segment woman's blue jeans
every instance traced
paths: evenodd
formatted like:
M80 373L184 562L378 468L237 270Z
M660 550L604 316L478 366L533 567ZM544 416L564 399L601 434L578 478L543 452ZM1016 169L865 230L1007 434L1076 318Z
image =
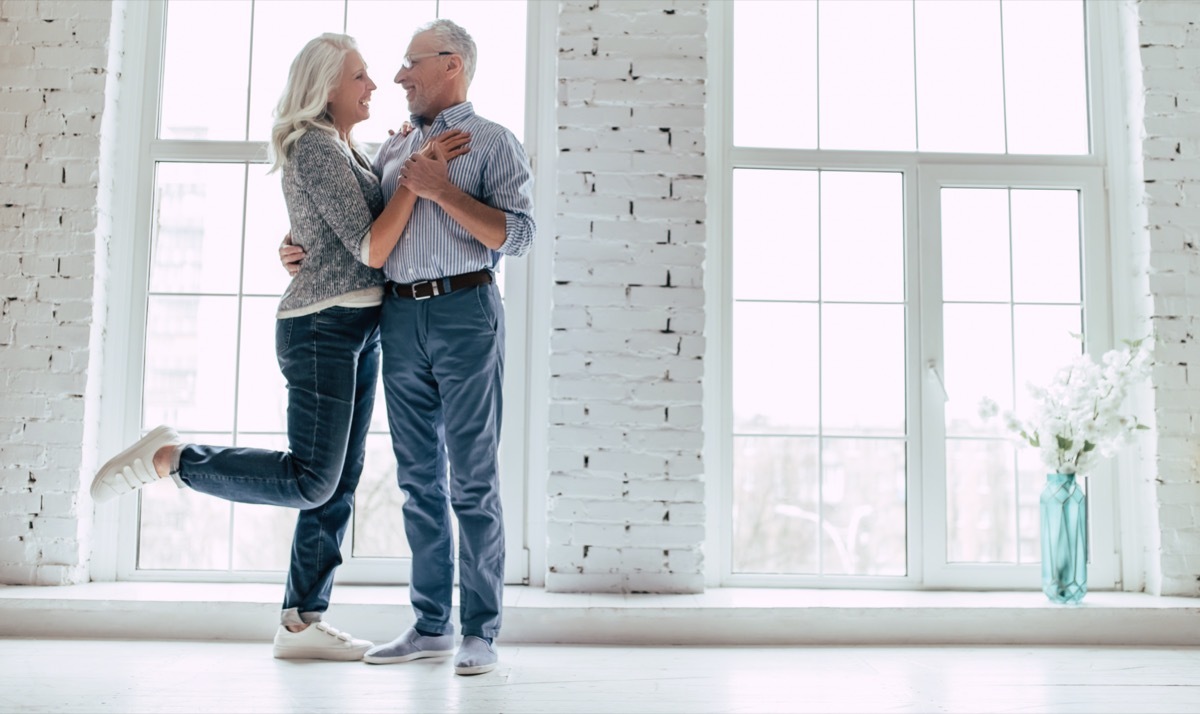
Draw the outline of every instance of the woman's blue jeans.
M380 364L379 327L380 307L350 308L335 306L310 315L276 321L276 353L288 390L288 452L190 444L181 449L178 476L194 490L236 502L301 508L294 536L283 610L297 609L303 621L317 620L328 607L335 568L342 563L340 546L350 520L353 498L364 464L365 444L372 413Z

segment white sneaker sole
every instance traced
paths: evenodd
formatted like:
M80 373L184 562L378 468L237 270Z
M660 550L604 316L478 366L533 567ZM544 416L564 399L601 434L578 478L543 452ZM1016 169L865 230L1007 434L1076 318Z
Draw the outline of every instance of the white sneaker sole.
M364 647L342 650L314 647L287 647L275 646L273 652L274 659L299 659L341 661L360 661L369 647Z
M366 655L361 658L365 663L372 664L391 664L407 662L419 659L426 658L445 657L453 654L455 650L423 650L400 656L386 657Z

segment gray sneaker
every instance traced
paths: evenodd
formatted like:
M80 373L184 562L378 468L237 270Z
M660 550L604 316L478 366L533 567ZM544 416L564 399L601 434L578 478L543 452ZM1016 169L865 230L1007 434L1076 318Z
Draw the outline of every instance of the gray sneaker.
M454 660L455 673L459 675L475 675L489 672L496 668L498 661L498 656L493 646L483 639L475 636L465 636Z
M401 635L391 642L373 647L366 652L362 661L371 664L384 664L401 663L423 658L450 656L453 652L454 635L426 636L421 635L413 628L409 628Z

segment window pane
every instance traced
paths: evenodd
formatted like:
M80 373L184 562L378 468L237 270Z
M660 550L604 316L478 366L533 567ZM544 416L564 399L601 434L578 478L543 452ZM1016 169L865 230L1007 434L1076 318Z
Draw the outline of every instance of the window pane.
M401 510L405 499L397 484L396 463L389 434L370 434L367 440L365 465L355 496L355 507L353 519L354 557L411 557L404 529L404 524ZM377 412L382 410L383 402L377 401Z
M902 175L898 173L846 172L824 172L820 173L821 296L822 300L879 301L904 301L904 216ZM775 198L779 203L790 207L794 205L789 198Z
M236 570L287 571L289 562L292 540L298 513L296 509L273 506L237 503L233 505L233 535L232 568ZM239 436L237 442L239 446L286 451L288 447L286 434L268 435Z
M817 3L812 0L781 2L777 0L739 0L734 6L733 72L734 102L733 128L735 145L786 148L817 148L817 43ZM772 67L779 71L763 71Z
M472 36L477 46L477 68L470 87L469 99L479 114L506 127L519 138L524 137L525 89L525 53L512 51L526 46L527 8L526 0L439 0L437 7L438 17L450 19L462 25Z
M249 141L269 141L274 112L286 84L289 68L293 60L308 41L326 32L342 33L344 29L345 7L343 0L305 0L301 8L291 0L256 0L254 6L254 25L251 67Z
M235 293L238 285L245 164L207 164L159 163L156 168L154 241L152 248L150 283L150 292Z
M1031 416L1033 407L1026 385L1030 383L1045 387L1059 369L1066 366L1082 353L1082 342L1071 334L1082 334L1082 314L1079 306L1016 305L1014 309L1014 328L1016 404L1018 413L1026 417Z
M371 77L378 87L373 94L371 104L371 117L355 127L353 136L360 142L380 143L387 138L387 131L398 129L409 117L404 91L394 81L414 29L437 16L437 0L410 0L406 2L379 2L375 0L349 0L346 11L347 33L355 37ZM466 24L465 28L472 33L476 32L474 25ZM471 94L478 88L474 81ZM525 76L523 69L516 76ZM524 53L518 53L523 62Z
M234 503L232 569L258 571L288 571L292 541L298 510L273 506Z
M912 4L887 0L862 0L854 2L826 2L820 4L819 25L819 67L820 147L827 149L886 150L914 150L916 145L915 128ZM764 69L774 66L763 63Z
M267 175L268 166L261 164L252 164L248 166L245 238L245 252L243 258L242 288L245 293L264 295L282 295L291 278L279 262L278 248L289 229L289 220L281 186L281 172Z
M823 432L859 435L873 434L901 435L905 433L905 363L904 308L900 305L827 305L823 306L821 325L822 377L821 412Z
M286 432L288 394L286 384L277 360L275 346L277 298L245 298L242 305L237 414L239 431L270 432Z
M382 378L377 378L376 395L369 431L371 432L390 433L390 427L387 419L386 400Z
M906 572L906 499L904 442L900 440L870 439L825 439L822 457L823 543L823 574L903 576Z
M817 172L808 171L748 170L741 169L733 171L733 294L735 299L786 300L816 300L819 295L819 256L818 247L819 225Z
M247 90L251 2L247 0L229 0L214 3L208 0L172 0L168 3L159 136L164 139L197 140L243 140L246 135ZM219 38L219 50L214 52L214 38Z
M290 279L278 262L278 246L289 226L278 174L268 175L264 164L158 162L156 169L142 417L148 428L164 422L202 435L204 442L286 448L286 386L274 355L275 309ZM412 31L438 16L456 19L472 33L480 53L471 95L476 111L524 137L527 5L523 0L411 0L397 4L366 0L229 0L219 3L197 0L170 0L164 42L164 87L162 95L162 139L266 141L291 61L307 41L324 32L347 32L356 38L378 88L373 99L373 119L359 127L355 137L366 144L380 142L408 116L404 95L393 81ZM296 510L228 503L213 498L165 493L144 500L144 520L142 568L284 569ZM363 539L358 556L408 557L383 396L379 388L354 534ZM203 532L154 551L155 529L198 520L211 526ZM210 53L210 37L221 38L217 55ZM173 143L159 147L170 157Z
M1004 189L968 189L946 188L941 190L942 289L946 301L1008 301L1011 295L1008 191Z
M1010 441L947 439L946 450L947 522L947 562L989 563L994 562L1016 562L1016 498L1014 464L1014 447Z
M818 356L819 351L818 309L815 304L735 303L733 319L733 426L735 433L768 433L813 434L818 429L819 383Z
M229 502L188 489L177 489L173 483L143 489L137 493L141 500L138 544L137 567L141 569L194 570L224 570L229 568L230 529L232 506ZM182 438L189 443L231 444L231 435L227 433L181 433Z
M1032 449L1018 449L1016 456L1018 471L1018 511L1019 563L1040 563L1040 495L1046 483L1046 469L1043 465L1037 451ZM1082 478L1079 483L1086 484L1087 478Z
M236 330L237 326L236 299L231 297L193 297L151 296L149 301L146 334L145 374L143 388L143 428L149 429L161 424L168 424L181 431L221 431L229 429L234 403Z
M1000 0L975 0L971 2L948 2L944 0L915 0L916 43L916 75L918 118L918 148L922 151L1005 153L1003 77L1001 58Z
M1013 272L1014 300L1022 302L1063 302L1078 303L1081 299L1080 276L1080 249L1079 192L1075 190L1015 190L1011 192Z
M999 419L983 422L978 415L978 406L983 397L993 398L1003 409L1012 409L1013 378L1011 313L1009 305L969 305L947 304L944 308L944 382L949 398L945 405L946 432L948 436L979 434L1005 434Z
M734 437L733 442L733 518L732 573L819 573L817 543L820 515L818 509L818 451L816 438L761 437Z
M1089 151L1084 10L1082 0L1041 0L1035 2L1005 0L1002 5L1006 112L1008 148L1009 153L1083 154Z

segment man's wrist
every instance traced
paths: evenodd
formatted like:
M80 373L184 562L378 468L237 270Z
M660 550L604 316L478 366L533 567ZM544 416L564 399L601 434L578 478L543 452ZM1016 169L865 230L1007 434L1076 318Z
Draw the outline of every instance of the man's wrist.
M440 206L444 206L453 200L455 193L461 193L457 186L448 180L433 189L428 197L432 201L436 203Z

